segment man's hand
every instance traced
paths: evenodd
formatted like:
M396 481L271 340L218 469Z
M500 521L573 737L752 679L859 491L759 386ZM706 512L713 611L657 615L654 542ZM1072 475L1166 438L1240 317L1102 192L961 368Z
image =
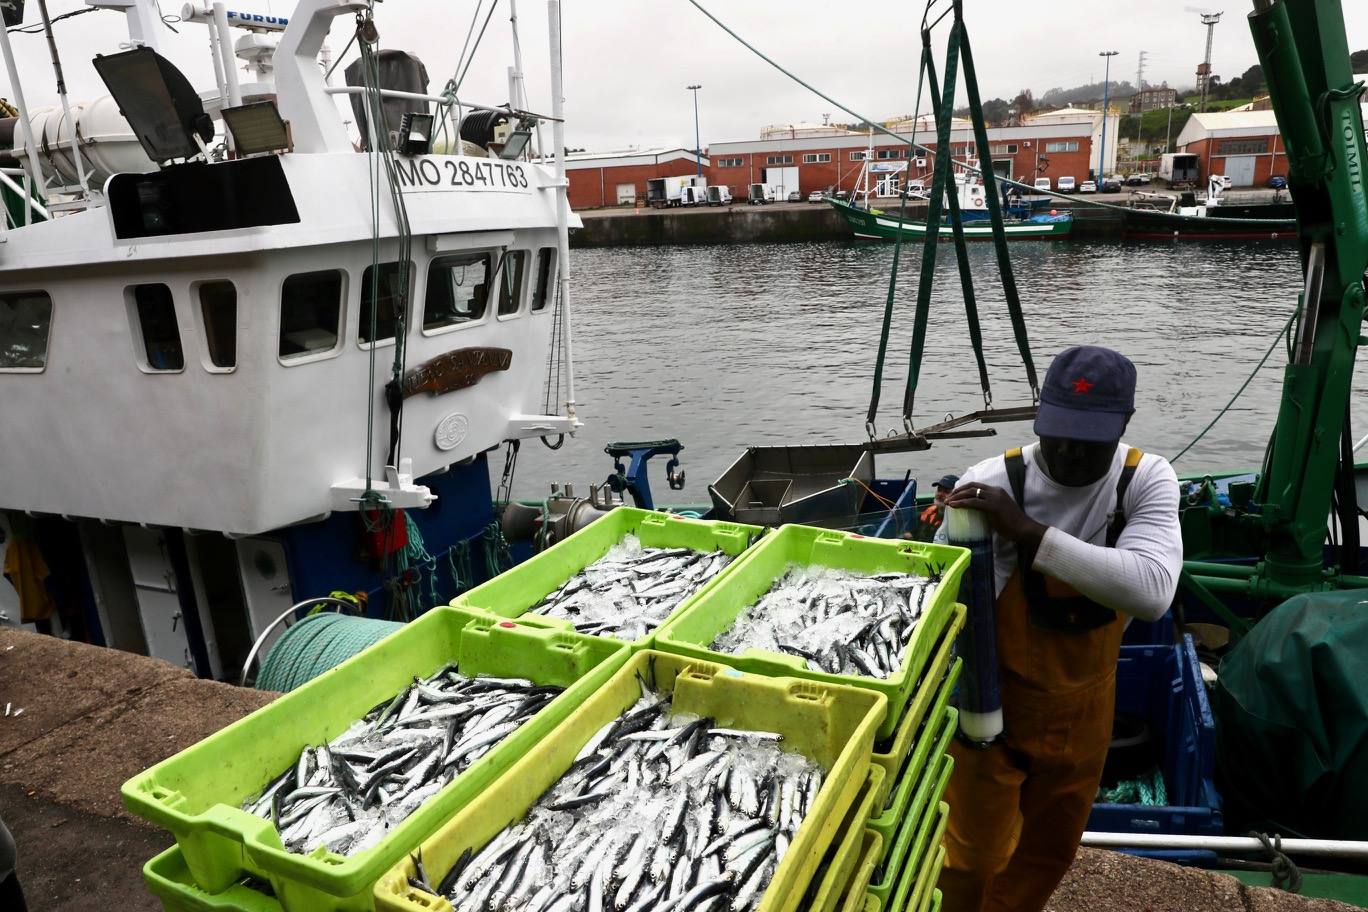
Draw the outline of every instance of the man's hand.
M958 486L946 500L946 507L977 509L987 516L995 533L1012 541L1038 546L1048 527L1028 517L1007 491L995 486L971 483Z

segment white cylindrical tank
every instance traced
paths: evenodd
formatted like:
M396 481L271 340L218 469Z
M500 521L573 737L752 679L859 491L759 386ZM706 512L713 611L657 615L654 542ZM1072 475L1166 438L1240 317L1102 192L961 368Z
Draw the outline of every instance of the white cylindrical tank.
M122 115L112 96L106 95L89 102L74 102L70 107L85 164L88 186L98 191L110 176L119 172L143 172L155 170L156 166L147 156L128 122ZM72 157L70 124L59 107L35 108L30 115L30 122L41 162L48 175L58 175L63 182L69 185L75 184L79 177Z

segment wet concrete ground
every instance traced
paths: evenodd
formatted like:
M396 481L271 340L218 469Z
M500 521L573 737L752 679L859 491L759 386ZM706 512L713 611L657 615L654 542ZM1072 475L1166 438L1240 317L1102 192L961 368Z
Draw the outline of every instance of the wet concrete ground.
M152 659L0 628L0 702L10 706L8 717L0 704L0 813L18 845L20 878L32 910L150 912L161 907L143 888L141 865L173 842L170 835L132 816L122 808L118 787L130 777L270 701L272 695L194 679L189 672ZM1057 912L1343 912L1353 907L1240 885L1232 878L1102 851L1083 850L1047 908Z

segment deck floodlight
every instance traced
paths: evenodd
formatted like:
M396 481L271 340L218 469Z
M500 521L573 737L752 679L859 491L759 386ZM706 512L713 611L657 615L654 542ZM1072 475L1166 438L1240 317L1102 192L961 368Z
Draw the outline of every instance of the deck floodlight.
M211 141L214 135L213 119L204 111L202 101L184 75L169 61L150 48L144 46L112 55L96 55L93 64L149 157L158 164L174 159L187 159L201 152L201 144Z
M266 100L223 109L221 113L225 123L232 136L237 153L246 154L290 150L292 146L288 123L282 119L274 101Z
M14 27L22 24L24 16L24 0L0 0L0 12L3 16L3 26L8 27Z
M527 147L531 138L531 130L521 126L509 135L503 147L499 152L499 157L506 160L513 160L519 158Z
M435 116L429 113L405 112L402 117L396 145L398 153L408 156L422 155L430 152L432 145Z

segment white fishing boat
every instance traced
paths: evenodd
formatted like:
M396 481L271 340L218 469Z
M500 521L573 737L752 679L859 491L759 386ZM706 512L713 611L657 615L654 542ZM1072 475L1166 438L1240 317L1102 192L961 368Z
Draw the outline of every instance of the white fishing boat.
M509 102L492 106L461 97L454 78L440 94L429 93L421 62L402 52L384 50L370 4L359 0L301 0L290 17L227 16L221 4L187 5L181 19L209 33L217 85L195 88L157 49L165 31L155 0L121 4L128 26L94 62L109 95L28 109L22 89L50 73L18 73L6 39L3 47L19 115L2 124L14 135L14 151L2 173L10 214L0 241L0 456L0 533L41 541L51 570L83 574L86 596L60 613L98 642L143 652L223 678L269 623L301 598L374 588L397 543L421 534L429 557L499 546L485 454L508 441L556 440L575 431L566 258L569 214L562 158L532 159L544 124L562 149L558 2L549 3L553 112L528 112L519 59L509 71ZM361 60L347 70L351 85L330 85L323 50L329 27L355 15ZM416 584L446 591L454 583L433 560Z

